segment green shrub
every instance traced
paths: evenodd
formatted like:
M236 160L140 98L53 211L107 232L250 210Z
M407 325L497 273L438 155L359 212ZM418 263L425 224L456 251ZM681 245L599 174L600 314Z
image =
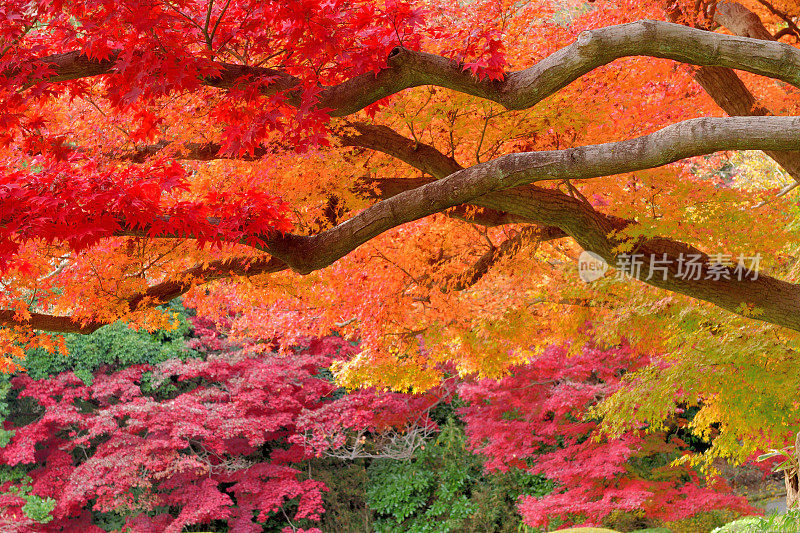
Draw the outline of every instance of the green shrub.
M763 517L745 517L728 523L713 530L712 533L800 533L800 510L794 509L782 515L773 514Z
M368 504L375 514L374 531L389 533L397 532L420 533L475 532L517 532L522 526L514 504L520 494L545 495L553 486L543 478L520 471L512 471L506 474L482 474L482 460L466 449L466 437L461 427L451 418L445 423L439 436L410 460L376 459L369 468Z
M33 379L42 379L67 371L72 371L88 385L92 382L93 372L103 365L110 364L119 369L138 364L157 364L169 359L196 356L195 352L186 348L185 339L191 332L191 326L187 319L187 310L179 303L171 303L168 308L178 321L178 326L171 330L157 330L151 333L143 330L133 330L123 323L117 322L103 327L89 335L71 334L64 335L67 353L59 351L51 353L43 349L28 350L25 360L19 362Z

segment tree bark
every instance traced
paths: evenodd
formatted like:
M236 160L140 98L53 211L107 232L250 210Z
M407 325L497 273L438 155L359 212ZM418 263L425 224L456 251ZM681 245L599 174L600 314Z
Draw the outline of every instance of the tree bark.
M792 452L794 455L793 459L794 467L789 469L784 470L785 477L786 499L787 509L795 509L800 508L800 469L798 465L800 465L800 432L797 432L794 448Z
M338 85L322 88L316 106L330 110L330 116L345 116L356 112L375 102L405 89L426 85L439 86L497 102L509 109L527 109L594 69L624 57L645 56L669 59L693 65L729 67L773 78L800 87L800 51L783 43L719 34L662 21L643 20L582 32L574 43L552 54L535 65L520 71L506 73L501 80L476 79L456 61L431 54L396 47L388 59L388 67L377 73L361 74ZM201 80L207 85L225 89L232 87L239 79L269 77L274 81L262 90L267 95L287 91L288 104L300 105L300 94L291 90L300 84L297 78L273 69L221 63L209 63L221 73ZM39 81L52 83L114 73L114 60L91 60L76 51L41 58L51 69L51 76ZM12 77L15 72L3 72Z
M718 106L731 116L765 116L774 114L765 106L759 103L735 72L729 68L711 66L698 68L694 75L695 79L712 98ZM714 19L736 35L771 41L776 39L766 30L757 16L742 5L734 2L717 3ZM768 151L764 152L775 161L791 176L797 181L800 181L800 151Z

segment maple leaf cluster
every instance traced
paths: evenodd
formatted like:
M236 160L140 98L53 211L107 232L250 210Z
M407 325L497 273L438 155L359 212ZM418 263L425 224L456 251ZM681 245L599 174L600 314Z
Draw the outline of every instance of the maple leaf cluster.
M647 364L647 359L627 345L605 350L588 345L571 356L565 347L552 346L529 364L515 368L509 376L497 381L485 380L461 386L459 393L470 404L459 411L465 422L471 450L487 457L486 469L504 471L514 466L545 476L557 483L556 490L540 498L521 496L518 508L527 524L533 527L546 526L557 519L567 524L582 519L586 525L598 525L614 511L643 511L648 518L670 521L688 517L703 511L726 508L746 514L754 512L745 498L734 494L722 479L703 480L691 469L659 462L658 457L678 458L689 452L689 447L676 433L652 432L643 424L613 438L601 432L600 419L592 416L591 407L620 388L623 375Z
M206 243L220 245L224 241L242 241L251 244L262 243L261 237L273 231L287 231L290 226L286 204L273 196L254 190L244 190L237 193L209 191L200 201L181 200L180 193L189 189L186 170L174 161L154 161L147 164L120 169L101 167L91 160L82 164L58 162L36 171L5 171L0 181L0 268L5 268L16 254L21 244L38 238L46 242L63 241L76 252L98 243L102 239L128 231L150 237L171 236L193 236L201 247ZM220 217L216 223L211 217Z
M328 357L316 352L281 361L244 354L212 357L207 360L169 361L157 367L138 365L115 372L95 373L92 385L86 385L70 371L37 382L22 374L12 381L21 398L33 398L42 410L36 421L15 429L14 437L2 451L3 465L33 464L30 474L34 494L58 501L53 511L54 523L31 530L101 531L90 524L90 511L118 511L128 516L128 526L138 531L181 531L185 525L224 520L240 531L260 531L254 520L263 521L289 500L299 498L296 518L320 518L322 483L302 478L299 471L290 464L304 458L304 448L295 444L261 453L266 444L293 434L298 414L313 407L336 387L314 376ZM159 398L157 393L144 394L142 384L149 383L153 390L174 381L179 392ZM177 516L149 512L165 505L182 509ZM6 512L22 520L19 510Z
M53 64L39 59L43 56L77 51L84 57L109 64L108 76L101 94L115 112L130 115L138 124L128 137L132 141L151 139L165 118L146 106L163 97L198 90L204 80L218 79L228 60L249 64L270 60L286 74L297 77L306 90L300 91L303 104L298 109L283 104L295 87L280 89L270 96L259 97L259 88L274 81L270 75L238 76L224 83L236 89L214 107L212 116L224 124L227 149L242 154L263 142L266 131L308 131L313 138L315 129L324 128L312 106L317 97L312 88L321 83L330 84L382 67L389 51L404 34L408 47L419 41L411 30L422 23L423 10L403 1L392 0L384 5L370 1L310 0L287 2L264 2L253 0L236 0L215 3L187 1L67 2L5 2L0 22L0 100L4 104L0 117L3 144L38 134L42 127L56 126L55 121L30 116L31 108L39 107L46 99L67 93L70 99L88 96L93 90L81 80L58 86L47 83L53 74ZM19 86L33 87L24 93L17 90Z
M218 325L202 319L193 319L196 335L188 344L205 358L171 359L157 365L137 364L118 371L106 365L94 372L88 385L71 371L37 381L23 373L10 380L18 402L32 407L37 419L17 425L6 419L3 427L14 434L0 452L0 463L6 467L26 466L34 496L55 501L50 523L35 523L23 511L26 499L10 490L14 482L5 482L0 504L4 509L0 522L16 531L103 531L92 523L92 512L114 512L126 517L126 526L136 531L179 532L187 525L224 521L235 531L262 531L259 525L291 501L296 505L295 519L319 520L323 511L322 492L328 490L322 482L304 478L296 463L343 445L343 440L323 437L356 431L381 432L390 427L403 427L432 404L429 396L409 398L399 393L380 394L365 390L337 398L330 395L339 388L320 374L334 358L349 357L355 348L340 338L312 339L286 357L265 351L263 346L243 347L220 334ZM165 507L180 509L176 515L163 512Z

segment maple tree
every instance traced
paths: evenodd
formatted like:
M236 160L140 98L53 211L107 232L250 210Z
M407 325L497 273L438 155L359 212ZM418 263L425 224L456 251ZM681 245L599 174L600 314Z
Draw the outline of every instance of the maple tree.
M253 355L166 362L158 367L138 365L114 372L96 372L92 384L86 385L70 371L38 382L23 374L11 382L21 398L31 398L43 413L33 422L13 429L13 436L3 450L2 464L26 466L30 493L53 502L51 515L44 525L28 518L23 508L26 498L10 490L20 482L16 478L5 484L5 525L19 531L42 531L105 530L93 525L91 512L117 512L124 520L123 526L138 531L182 531L185 525L223 521L236 531L262 531L256 521L263 522L289 500L299 499L294 518L318 520L322 510L321 483L303 478L292 464L304 456L303 448L285 441L303 409L315 406L333 388L330 383L312 377L326 357L318 349L309 354L282 361L254 359ZM177 516L169 514L169 507L179 508ZM285 444L270 450L273 440Z
M551 347L532 363L514 369L511 375L498 381L488 380L464 384L458 392L469 405L460 409L472 449L487 458L486 469L506 471L512 466L543 475L557 483L553 491L539 499L525 495L520 498L519 511L529 526L546 526L556 520L567 525L571 523L600 524L615 511L639 512L650 520L675 521L708 510L726 508L750 515L754 511L744 497L734 494L721 478L706 485L691 468L670 466L670 460L688 452L689 446L679 436L686 423L679 411L674 414L671 432L647 432L643 425L613 439L598 438L599 419L587 420L586 414L591 407L620 387L622 374L648 364L647 360L626 346L608 350L586 345L575 357L567 357L563 347Z
M347 357L355 348L340 338L311 339L288 356L270 352L267 344L242 345L228 340L212 323L194 318L194 336L187 342L198 353L184 360L170 358L158 364L100 365L85 383L71 370L34 380L26 372L11 378L7 388L14 393L5 407L0 504L0 524L12 531L64 531L85 530L183 531L186 525L212 524L227 525L231 531L261 531L269 518L282 511L291 525L296 520L315 523L324 511L322 493L328 489L323 483L308 478L300 469L302 461L345 446L348 434L374 433L371 446L381 449L380 436L391 428L431 427L428 409L439 401L433 394L416 396L361 390L348 395L333 395L339 389L320 373L336 358ZM293 526L281 530L304 531ZM37 507L47 511L37 516Z
M446 360L462 375L498 376L564 338L579 346L589 321L599 342L617 346L624 336L644 354L662 354L599 407L618 432L647 419L656 426L681 403L702 405L693 425L700 434L722 426L709 454L748 458L757 448L783 441L800 416L790 393L799 384L793 356L798 350L797 210L788 193L798 175L797 52L792 3L673 2L481 1L472 3L320 0L273 2L242 0L11 1L0 6L0 158L0 249L3 369L13 370L25 347L52 348L59 340L36 332L88 332L119 319L154 330L174 320L155 306L183 294L208 317L240 309L231 332L254 338L293 340L336 332L362 341L360 354L333 366L341 383L427 389L439 383ZM575 258L585 248L616 266L624 252L658 258L670 266L660 271L645 262L638 281L599 280L588 285L578 279ZM764 258L758 275L739 279L728 259L760 253ZM699 256L697 280L679 276L679 257ZM786 173L758 155L735 156L725 151L763 149Z
M311 461L322 455L336 459L336 471L363 457L371 461L365 497L375 517L375 529L390 531L428 531L435 522L437 531L506 530L517 521L496 506L506 499L506 513L513 513L518 495L522 517L531 525L543 525L549 520L599 522L615 511L647 511L647 519L673 520L716 508L752 512L742 498L703 485L692 469L669 467L668 461L685 447L679 440L635 430L619 439L596 442L590 438L597 424L580 420L583 410L619 386L622 372L648 363L628 347L605 351L589 347L570 360L561 348L549 347L543 356L502 380L460 381L451 378L435 390L415 395L360 389L346 393L334 385L323 371L333 360L349 358L358 348L338 337L309 339L283 356L262 343L236 343L207 319L193 317L188 357L147 364L133 359L102 363L81 379L70 369L47 375L52 363L44 353L31 355L30 371L3 381L3 446L0 452L0 525L11 531L118 531L181 531L187 526L236 531L313 531L328 506L323 504L325 491L343 488L316 480L319 469ZM651 460L660 465L643 476L637 462ZM445 408L434 418L447 421L440 427L434 421L433 409ZM71 363L81 368L91 359L74 359ZM467 436L478 456L465 448ZM125 352L110 346L107 356ZM453 414L464 418L464 430Z

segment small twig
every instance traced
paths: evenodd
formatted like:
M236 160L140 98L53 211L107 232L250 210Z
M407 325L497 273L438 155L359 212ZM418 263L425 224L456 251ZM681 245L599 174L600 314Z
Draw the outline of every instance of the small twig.
M343 328L349 325L358 320L358 317L353 317L345 321L334 323L334 325L338 328Z
M794 183L787 185L772 198L768 200L765 200L753 207L754 210L770 203L776 199L786 195L791 191L800 186L800 182L794 182Z
M796 37L800 38L800 29L793 21L790 16L774 7L771 3L766 0L758 0L760 4L764 6L775 15L779 17L784 21L785 21L789 29L793 32ZM777 35L775 38L778 39Z

